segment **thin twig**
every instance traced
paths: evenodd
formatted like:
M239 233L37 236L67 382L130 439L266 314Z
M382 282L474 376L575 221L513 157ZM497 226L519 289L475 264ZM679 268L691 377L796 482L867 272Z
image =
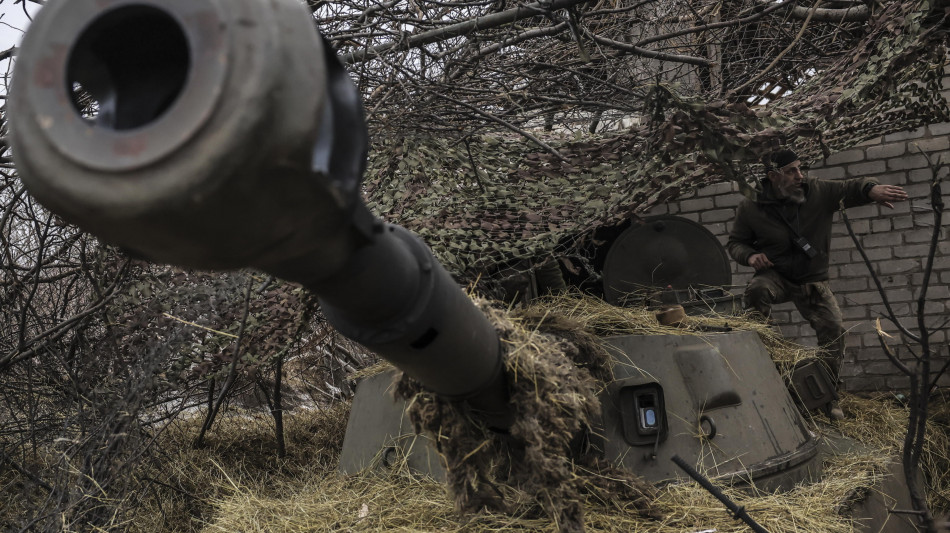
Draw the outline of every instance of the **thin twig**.
M939 370L931 381L931 386L929 390L929 395L936 391L939 381L946 372L950 366L950 357L944 364L943 367Z
M163 312L162 315L170 319L195 327L220 335L232 338L238 338L238 335L233 334L218 330L208 327L177 317L166 312Z
M22 475L26 477L35 484L52 493L54 490L52 486L25 468L20 465L2 451L0 449L0 463L5 463L7 464Z
M468 35L478 30L490 29L542 14L551 10L561 9L589 1L587 0L553 0L549 2L540 2L519 6L505 11L476 18L392 41L384 44L355 51L345 55L340 58L344 65L365 61L372 59L392 50L404 50L421 47L428 44L456 37Z
M801 27L800 30L791 43L771 61L772 62L757 74L737 88L733 89L734 93L738 94L742 91L747 88L774 68L785 56L789 52L796 46L801 39L809 25L817 8L821 4L822 0L817 0L810 10Z
M566 161L565 157L557 150L541 140L526 130L518 127L513 124L464 101L458 100L449 96L424 87L419 88L444 99L466 108L482 116L490 121L495 122L533 142L554 156L561 161Z
M883 304L887 312L886 318L894 324L902 334L915 341L919 341L919 337L913 333L900 323L895 314L887 297L882 284L874 268L863 247L859 241L854 231L845 209L842 204L840 211L842 219L848 232L870 273L873 281L882 299Z
M880 322L878 319L877 328L878 338L881 346L885 354L892 363L903 373L908 376L911 376L915 373L895 355L885 341L885 334L880 326Z
M679 54L673 54L646 49L635 45L615 40L595 34L585 28L583 31L584 35L597 43L611 48L642 57L664 61L668 61L707 67L713 63L709 60L704 58Z
M226 399L231 388L236 380L237 372L237 366L240 359L240 351L249 313L251 298L253 291L253 279L249 279L246 290L243 314L239 329L238 335L232 355L232 359L226 380L221 389L215 403L208 413L200 431L198 436L194 440L193 446L197 448L203 446L205 434L209 431L222 405Z
M471 150L470 144L470 140L467 135L464 140L464 141L469 159L473 172L474 177L476 182L483 193L486 192L486 188L484 184L481 179L478 169Z
M71 326L103 308L117 294L120 284L125 278L131 260L126 260L115 279L105 293L104 297L85 310L61 322L30 339L24 344L30 348L17 352L12 352L0 358L0 372L19 362L32 357L44 343L39 341L51 341L59 338L66 334Z

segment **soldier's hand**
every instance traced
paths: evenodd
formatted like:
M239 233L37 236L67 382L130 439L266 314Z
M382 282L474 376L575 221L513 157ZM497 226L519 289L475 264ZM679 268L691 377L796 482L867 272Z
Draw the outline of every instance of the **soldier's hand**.
M756 253L749 256L748 261L749 265L755 269L756 271L773 266L773 264L764 253Z
M868 193L868 198L873 201L888 208L893 208L893 202L904 201L909 197L906 192L901 186L887 185L875 185Z

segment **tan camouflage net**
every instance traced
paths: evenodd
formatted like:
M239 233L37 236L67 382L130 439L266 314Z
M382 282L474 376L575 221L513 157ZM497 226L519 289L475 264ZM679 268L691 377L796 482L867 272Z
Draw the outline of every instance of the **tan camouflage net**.
M877 11L860 43L787 96L762 107L750 108L742 98L707 102L678 95L674 86L654 85L644 105L657 120L613 135L586 135L562 141L552 136L544 139L560 156L516 136L480 136L462 140L430 137L393 139L374 146L365 181L365 195L373 211L420 234L452 273L471 279L498 264L518 258L533 259L568 251L589 239L592 228L617 222L701 185L726 180L736 181L748 193L761 153L779 144L793 143L804 158L812 160L886 133L901 131L950 119L950 109L940 89L946 57L943 9L930 0L894 2Z

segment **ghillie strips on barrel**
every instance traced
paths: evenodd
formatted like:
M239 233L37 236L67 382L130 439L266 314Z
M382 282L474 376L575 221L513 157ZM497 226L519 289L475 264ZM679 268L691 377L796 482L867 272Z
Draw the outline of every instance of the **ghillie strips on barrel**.
M448 487L455 500L456 508L463 512L477 512L483 508L511 513L526 502L533 502L555 521L561 532L584 531L584 507L587 496L606 501L618 499L632 503L642 516L657 517L653 502L657 492L654 487L634 474L606 463L585 447L584 437L600 410L597 392L609 380L610 374L606 351L576 322L564 317L528 316L516 321L509 315L482 302L480 306L495 326L502 340L505 369L515 421L507 432L493 431L472 415L465 404L447 401L427 391L404 375L398 383L396 394L410 400L408 412L417 431L427 431L434 435L435 445L446 462Z

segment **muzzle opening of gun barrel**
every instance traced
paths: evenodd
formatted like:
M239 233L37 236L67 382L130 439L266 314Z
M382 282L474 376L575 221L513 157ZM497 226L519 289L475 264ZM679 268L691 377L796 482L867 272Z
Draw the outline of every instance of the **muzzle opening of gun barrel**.
M148 125L162 116L183 91L191 68L191 52L188 40L178 21L167 12L155 6L142 4L123 6L106 12L89 24L71 49L67 67L67 88L77 112L100 127L119 131L135 129Z

